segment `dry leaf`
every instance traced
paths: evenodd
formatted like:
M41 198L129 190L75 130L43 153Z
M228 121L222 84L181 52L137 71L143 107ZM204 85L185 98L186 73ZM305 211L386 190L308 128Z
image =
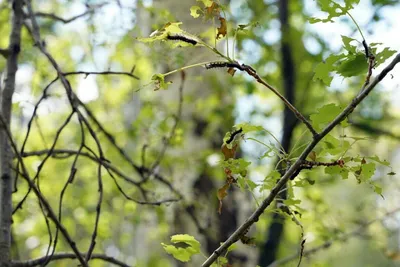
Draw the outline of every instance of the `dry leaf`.
M219 28L217 28L218 32L217 31L217 36L216 38L218 39L226 36L227 32L227 26L225 18L221 17L219 17L220 23L221 24Z

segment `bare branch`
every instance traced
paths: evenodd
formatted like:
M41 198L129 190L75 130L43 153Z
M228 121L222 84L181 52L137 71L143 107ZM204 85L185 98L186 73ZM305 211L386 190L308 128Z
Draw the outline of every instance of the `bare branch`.
M92 161L100 163L107 170L114 180L113 173L114 173L127 182L136 186L140 189L141 182L137 182L132 178L123 173L123 172L113 165L107 160L98 158L86 152L81 151L81 152L73 150L65 149L54 149L51 153L52 156L56 158L63 158L68 157L79 154L81 156L86 157L92 160ZM174 198L166 199L158 201L145 201L137 200L127 196L124 192L122 192L124 196L130 200L143 205L158 205L170 202L174 202L178 201L182 199L182 195L175 189L171 187L169 182L162 178L162 176L157 176L157 179L162 183L166 185L172 192L178 196L178 198ZM49 150L38 150L40 151L25 152L20 156L24 157L35 156L47 155L49 152ZM150 172L150 170L146 168L141 169L144 175L148 175ZM121 188L120 187L117 183L117 187Z
M300 156L296 161L286 172L271 191L269 195L265 198L261 204L233 234L219 247L212 254L202 265L202 267L210 266L216 259L226 251L229 246L238 241L245 231L258 220L261 215L272 202L280 190L301 166L302 162L314 148L331 130L352 113L357 106L375 87L400 61L400 52L393 60L373 81L369 83L361 93L354 98L351 102L334 120L323 129L321 133L317 134L309 145L304 150Z
M225 67L228 68L235 68L241 71L244 71L254 78L257 82L263 85L273 92L277 96L281 99L284 103L295 115L309 130L315 138L318 134L309 121L290 103L283 95L279 93L279 91L262 79L257 73L255 69L248 65L244 64L240 64L236 62L212 62L205 65L206 69Z
M42 257L25 261L13 261L11 266L14 267L26 267L43 266L43 264L47 262L51 258L47 256L43 256L45 257ZM130 265L118 260L113 257L102 254L93 253L91 257L91 261L95 259L100 260L111 263L117 266L124 267L130 267ZM57 253L52 256L50 261L56 261L66 259L75 259L77 258L75 254L73 253ZM82 257L86 255L82 254L81 254Z
M185 78L185 74L182 70L181 75L181 83L179 87L179 93L178 108L177 113L175 117L175 121L173 126L172 127L168 136L168 137L164 138L164 144L157 158L154 163L153 163L148 176L152 175L161 162L164 156L168 146L171 140L174 136L180 120L182 115L183 97L183 91Z
M75 252L76 256L80 262L84 267L88 267L88 265L83 258L76 245L76 244L71 237L66 229L57 218L55 213L46 199L42 194L33 181L29 176L29 174L26 168L22 158L18 152L18 149L12 137L11 132L6 124L6 120L4 118L2 114L0 114L0 121L2 125L4 130L6 131L7 137L16 156L21 165L22 171L22 176L27 182L29 186L33 191L47 212L47 216L53 221L57 228L59 228L68 243L73 251Z
M126 72L108 71L97 72L91 71L82 71L68 72L64 73L65 76L74 75L79 75L79 74L88 76L91 75L123 75L128 76L135 79L139 80L139 77L133 74L133 73L134 68L131 72Z

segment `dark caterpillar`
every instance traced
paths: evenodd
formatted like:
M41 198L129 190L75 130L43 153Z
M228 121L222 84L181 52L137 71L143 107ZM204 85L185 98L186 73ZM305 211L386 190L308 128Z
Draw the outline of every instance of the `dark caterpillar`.
M229 62L212 62L205 65L206 69L219 68L235 68L240 70L243 71L245 70L243 66L237 63Z
M226 144L229 144L234 140L236 135L240 134L243 130L242 128L239 129L231 133L230 137L226 142Z
M190 38L190 37L179 34L174 35L168 34L167 37L168 40L175 40L184 42L194 45L198 44L197 43L197 41L193 39Z

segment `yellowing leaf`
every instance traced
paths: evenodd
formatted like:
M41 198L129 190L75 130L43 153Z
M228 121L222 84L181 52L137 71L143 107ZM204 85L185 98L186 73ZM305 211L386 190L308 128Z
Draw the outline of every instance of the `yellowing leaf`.
M175 244L178 243L184 243L189 246L185 248L180 247L176 247L173 245L169 245L162 243L161 244L166 252L172 255L174 258L183 262L186 262L190 260L191 256L200 253L200 243L192 236L185 234L181 234L179 235L175 235L171 237L171 242Z
M227 183L225 185L218 189L218 191L217 196L219 200L219 204L218 213L221 214L222 210L222 201L227 195L227 190L229 189L230 185L231 184Z
M198 6L192 6L190 9L190 14L193 18L197 18L201 15L197 12L203 10Z

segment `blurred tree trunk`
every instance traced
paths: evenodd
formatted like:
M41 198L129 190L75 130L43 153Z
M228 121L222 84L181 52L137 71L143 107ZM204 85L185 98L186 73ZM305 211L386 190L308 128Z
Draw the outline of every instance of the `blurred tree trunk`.
M280 49L281 59L281 76L283 80L284 95L290 103L295 104L296 75L294 66L295 64L292 53L292 49L290 45L290 41L289 4L289 0L278 1L279 11L279 16L281 27L281 45ZM284 217L277 213L273 213L272 221L267 232L266 241L260 248L259 264L263 267L268 265L276 260L277 252L283 236L284 226ZM282 146L285 151L288 152L290 148L293 136L293 132L297 122L295 115L285 106L283 121L283 133L281 141ZM278 197L283 200L287 198L286 190L283 190ZM282 175L285 172L281 163L279 169Z
M237 226L238 209L233 188L225 199L221 215L217 214L218 208L217 189L222 186L222 181L216 180L211 174L205 156L194 165L188 165L184 172L185 181L181 181L180 188L185 184L184 191L185 201L174 205L174 229L172 234L183 233L192 233L198 231L198 238L205 244L204 251L210 253L219 246L220 242L225 241ZM208 71L197 68L185 71L186 79L184 86L184 97L193 101L204 100L213 95L219 96L219 102L216 106L211 104L202 112L197 111L195 103L183 103L183 115L181 119L181 124L192 125L185 134L185 138L190 141L190 147L185 147L183 154L188 160L194 156L198 157L198 151L209 149L219 153L225 131L230 131L234 124L233 111L235 100L227 85L228 76L225 71ZM169 11L175 16L176 20L183 22L182 29L193 34L198 34L208 29L213 23L206 23L200 19L194 19L190 14L190 8L196 2L188 1L166 0L157 0L152 3L158 9L164 9ZM193 63L211 60L218 60L217 56L202 48L179 50L184 56L186 65ZM180 82L178 74L171 78L175 81L166 92L156 92L164 99L174 101ZM238 256L232 253L230 263L238 260L242 263L248 259L244 256ZM209 114L222 117L217 119L217 123L209 121ZM170 71L164 67L161 72ZM192 262L194 267L200 263ZM201 76L200 82L195 77ZM222 52L224 46L220 46Z

